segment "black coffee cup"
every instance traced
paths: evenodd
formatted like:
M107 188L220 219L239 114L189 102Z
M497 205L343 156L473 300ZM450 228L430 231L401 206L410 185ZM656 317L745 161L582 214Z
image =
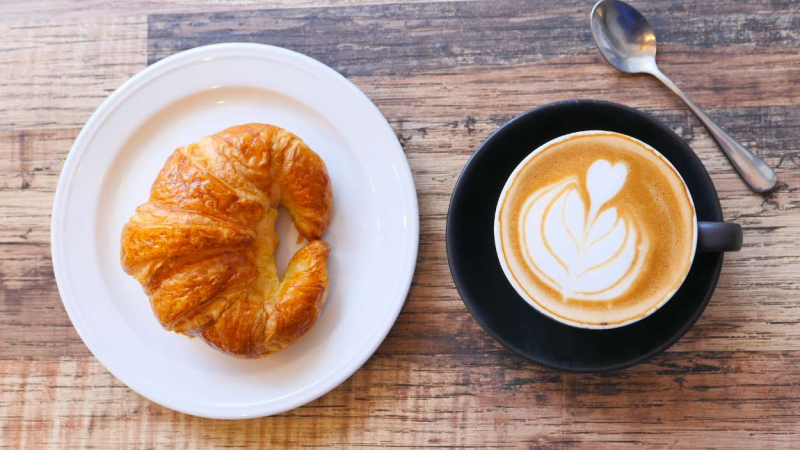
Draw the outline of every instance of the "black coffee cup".
M626 141L635 142L636 146L632 147L636 152L654 156L651 163L656 166L668 167L671 173L676 173L686 192L688 188L683 179L671 163L657 150L641 140L622 134L605 130L586 130L558 137L540 146L523 159L509 177L499 198L495 221L494 236L498 259L506 276L519 295L536 310L552 319L567 325L583 328L599 330L607 330L630 325L644 319L665 305L677 291L671 293L660 299L657 304L642 315L636 314L631 318L617 322L598 324L588 324L577 319L557 315L541 305L535 298L530 296L519 283L506 263L501 237L500 214L501 207L507 194L513 187L516 175L530 160L543 152L547 152L557 143L577 138L602 138L613 136ZM686 203L686 210L691 212L691 220L695 224L692 233L690 263L679 276L681 285L685 279L697 252L712 252L737 251L741 249L742 241L742 232L739 224L723 222L701 222L697 220L696 209L691 195L684 196L676 196L675 200Z

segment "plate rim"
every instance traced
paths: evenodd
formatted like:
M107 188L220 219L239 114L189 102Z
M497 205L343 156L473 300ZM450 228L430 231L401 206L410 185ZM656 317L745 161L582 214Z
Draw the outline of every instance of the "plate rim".
M128 79L103 100L84 125L71 147L60 173L53 199L50 235L51 256L54 275L60 298L73 327L85 345L100 364L131 390L153 402L178 412L211 419L241 419L263 417L281 413L304 405L330 392L349 378L369 360L394 326L409 294L416 268L419 244L419 208L416 188L408 159L396 135L385 117L373 102L353 83L334 69L319 61L301 53L277 46L253 43L231 42L197 47L176 53L149 65ZM327 374L290 400L282 400L279 404L268 403L245 408L243 413L230 407L218 412L192 406L186 407L168 398L159 398L125 376L120 376L116 367L112 368L98 356L96 344L85 338L84 329L87 325L80 318L78 303L71 289L62 255L66 249L58 233L64 229L66 200L70 191L70 185L93 138L104 123L127 98L148 83L173 70L204 57L230 57L232 55L245 58L282 57L307 69L315 75L323 77L341 87L357 102L379 121L382 133L388 133L391 137L387 151L396 156L391 160L399 163L398 174L401 198L405 198L408 217L405 235L409 242L401 272L396 273L402 287L392 297L384 328L373 334L370 341L357 352L350 363L335 373Z
M544 359L532 357L518 349L497 333L476 313L464 294L464 278L458 274L453 263L452 223L450 219L452 207L465 173L479 155L487 150L493 140L502 134L507 133L516 122L533 115L545 113L549 110L569 105L598 104L632 113L655 125L661 133L668 133L675 136L689 152L695 161L703 168L702 174L715 196L713 215L723 220L721 205L715 186L705 166L690 146L667 125L643 111L621 104L604 100L588 99L568 99L540 105L517 115L496 129L482 142L468 159L458 177L453 189L448 206L445 243L450 273L460 297L473 319L497 342L514 354L526 360L548 368L570 373L587 374L599 374L619 371L640 364L665 351L680 340L695 324L703 314L716 290L724 261L724 253L720 253L720 259L711 277L708 290L701 301L698 309L674 335L644 354L625 362L606 366L596 369L583 369L555 363ZM542 314L535 310L537 314Z

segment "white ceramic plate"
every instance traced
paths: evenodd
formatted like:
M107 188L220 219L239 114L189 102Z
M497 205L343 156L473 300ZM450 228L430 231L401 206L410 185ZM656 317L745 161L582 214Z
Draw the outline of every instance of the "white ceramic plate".
M98 108L79 135L65 163L55 196L51 230L53 266L62 300L74 326L89 349L110 372L141 395L172 409L202 417L231 419L265 416L295 408L323 395L352 375L375 351L393 325L407 295L416 262L419 227L417 197L407 160L391 128L379 111L359 89L329 67L303 55L275 47L252 44L221 44L190 50L162 60L128 80ZM120 231L138 205L146 201L155 176L173 150L230 126L250 122L270 123L289 129L304 139L326 162L333 182L335 213L324 238L332 247L329 269L331 282L328 300L316 325L298 342L282 352L261 360L240 360L219 353L200 341L164 331L156 320L139 283L122 272L119 260ZM297 233L283 212L278 227L282 242L278 252L279 267L283 268L294 251Z

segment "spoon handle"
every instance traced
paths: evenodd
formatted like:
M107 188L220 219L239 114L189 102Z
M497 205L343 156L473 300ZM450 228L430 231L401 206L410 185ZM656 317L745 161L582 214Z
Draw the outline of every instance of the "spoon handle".
M649 73L656 77L678 96L698 118L706 128L743 179L754 192L765 193L773 189L777 182L777 174L767 163L747 149L722 129L699 108L685 93L657 68L651 68Z

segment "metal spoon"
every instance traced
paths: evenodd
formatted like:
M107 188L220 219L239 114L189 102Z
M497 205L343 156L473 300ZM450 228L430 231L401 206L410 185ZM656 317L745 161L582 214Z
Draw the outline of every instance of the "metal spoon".
M593 35L600 51L610 64L619 70L629 73L645 73L655 76L679 97L700 120L747 184L756 192L763 193L772 189L777 184L777 176L774 170L763 161L740 144L711 120L696 104L659 70L656 64L656 37L646 18L635 8L619 0L601 0L594 7L591 13L591 26Z

